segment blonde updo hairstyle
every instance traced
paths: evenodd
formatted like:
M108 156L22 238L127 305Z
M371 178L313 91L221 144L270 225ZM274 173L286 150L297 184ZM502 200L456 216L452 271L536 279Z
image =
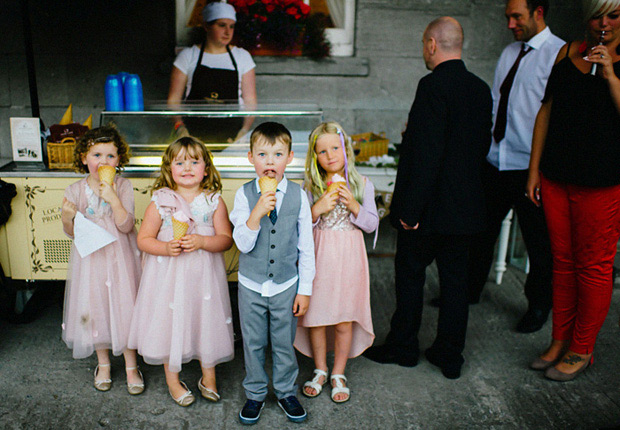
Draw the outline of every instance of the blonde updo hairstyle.
M347 158L347 164L346 168L348 173L349 187L355 198L359 203L363 203L364 191L365 186L364 179L357 171L355 167L355 157L350 137L345 133L341 125L333 121L321 123L310 133L307 156L306 158L304 187L311 193L315 200L321 197L327 187L326 180L327 173L318 162L316 150L316 143L319 138L328 134L341 135L344 141Z
M616 9L620 6L620 0L583 0L582 4L583 8L584 18L586 22L598 15L605 15Z
M172 177L171 165L180 153L184 151L184 159L196 159L205 161L205 176L201 182L200 186L203 191L209 191L214 193L221 192L222 188L222 183L220 175L213 163L211 154L203 142L191 136L186 136L178 139L169 145L164 153L160 170L160 176L157 178L153 187L153 191L166 187L176 191L177 185Z

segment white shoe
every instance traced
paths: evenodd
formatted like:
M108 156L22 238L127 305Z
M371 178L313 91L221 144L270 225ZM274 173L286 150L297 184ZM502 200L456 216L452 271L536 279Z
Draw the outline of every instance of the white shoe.
M334 402L338 403L342 403L348 401L350 397L350 389L344 386L343 382L347 382L347 378L343 375L338 375L332 374L330 380L331 378L332 384L335 380L336 386L332 387L331 398ZM338 400L335 399L335 395L342 393L348 396L346 398Z
M302 392L306 397L313 398L318 396L322 392L323 386L327 381L328 376L327 372L319 369L314 369L314 376L312 380L305 382L303 387ZM311 388L315 390L315 394L312 395L307 393L305 389L306 387ZM324 377L323 383L319 383L320 377Z

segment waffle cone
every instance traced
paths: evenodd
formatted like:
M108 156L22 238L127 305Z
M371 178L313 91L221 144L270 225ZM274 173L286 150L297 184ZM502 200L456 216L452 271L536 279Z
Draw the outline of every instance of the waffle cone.
M107 165L103 165L98 167L98 171L99 179L109 184L110 185L112 185L114 178L116 174L116 169L112 166Z
M327 187L327 188L326 192L328 193L337 190L340 186L341 184L345 184L345 182L331 182Z
M259 179L259 186L262 194L263 193L269 192L271 191L276 192L278 183L276 179L268 176L264 176L260 178ZM268 213L268 217L270 215L271 211Z
M183 237L186 233L189 227L189 224L184 222L179 221L173 217L172 216L173 236L174 240L177 240Z
M277 189L277 179L266 176L264 176L259 179L259 186L261 190L261 194L262 193L273 191L275 192Z

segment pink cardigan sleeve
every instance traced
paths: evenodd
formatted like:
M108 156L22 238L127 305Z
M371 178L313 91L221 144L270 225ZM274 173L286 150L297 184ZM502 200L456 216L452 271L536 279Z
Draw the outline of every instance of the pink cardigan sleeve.
M350 217L351 222L366 233L371 233L377 230L379 223L379 219L375 199L374 186L368 178L364 177L365 183L363 203L360 207L360 210L356 218L352 213Z

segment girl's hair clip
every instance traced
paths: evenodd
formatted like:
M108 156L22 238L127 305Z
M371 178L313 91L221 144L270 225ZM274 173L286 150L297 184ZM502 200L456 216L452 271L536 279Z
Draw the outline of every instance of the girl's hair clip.
M88 144L86 145L89 147L99 143L109 143L114 142L114 138L112 137L106 136L102 136L97 138L89 140Z

